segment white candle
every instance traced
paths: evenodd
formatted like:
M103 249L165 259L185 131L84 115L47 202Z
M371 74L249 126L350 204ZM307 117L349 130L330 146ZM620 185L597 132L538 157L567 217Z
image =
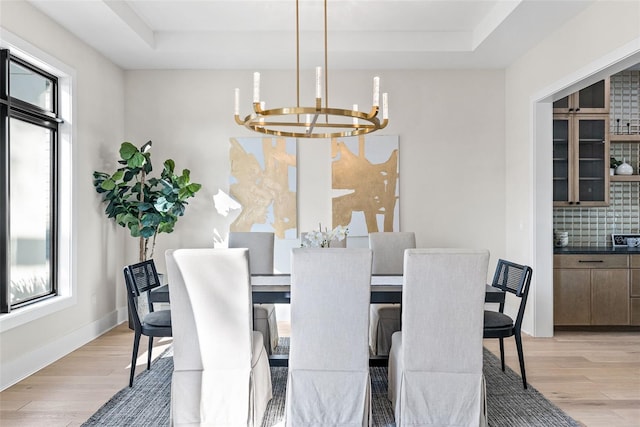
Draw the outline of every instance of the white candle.
M320 65L317 67L316 68L316 99L322 98L321 97L321 74L322 74Z
M379 106L379 84L380 80L378 76L375 76L373 80L373 104L374 108Z
M310 125L311 121L311 116L310 114L306 114L305 123L306 125Z
M254 77L253 98L253 102L255 103L260 102L260 73L258 72L254 72Z
M266 109L266 105L265 101L261 101L260 104L260 108L261 110L265 110Z
M353 125L358 125L358 118L354 117L353 120ZM358 104L353 104L353 111L358 111Z
M235 88L235 96L234 111L234 115L239 115L239 88Z
M382 97L383 107L382 105L382 110L383 120L388 119L388 95L387 93L383 93Z

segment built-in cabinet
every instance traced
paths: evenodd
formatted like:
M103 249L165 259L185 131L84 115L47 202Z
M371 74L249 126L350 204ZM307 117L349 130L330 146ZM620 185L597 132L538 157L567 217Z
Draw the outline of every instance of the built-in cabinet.
M553 103L553 110L554 114L559 113L600 114L605 113L609 113L610 107L610 81L608 78L597 82L577 92L571 94Z
M554 102L553 129L553 194L554 206L607 206L609 202L609 159L610 155L609 144L609 80L605 79L580 91Z
M613 230L637 233L636 193L640 184L640 128L637 107L639 74L613 76L555 102L553 108L553 193L554 207L571 208L608 206L610 193L616 203L608 210L554 209L554 229L557 221L559 230L567 230L580 235L574 245L597 246L609 245L608 233ZM565 254L554 255L554 324L558 326L640 326L640 251L622 249L623 253L593 248L595 253L589 253L589 249L577 247ZM633 175L609 175L610 156L626 161L634 167ZM602 219L601 212L606 212L606 218Z
M608 326L640 324L640 255L614 255L554 255L554 326L578 326L597 325ZM630 268L631 263L637 264L637 268ZM636 299L633 292L638 294Z

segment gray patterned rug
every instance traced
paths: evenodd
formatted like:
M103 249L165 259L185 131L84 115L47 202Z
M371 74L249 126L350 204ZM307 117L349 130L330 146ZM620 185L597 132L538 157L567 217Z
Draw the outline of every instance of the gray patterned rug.
M520 427L531 426L550 427L580 426L579 424L550 402L529 384L528 390L523 389L520 376L507 367L505 372L501 372L499 359L485 348L484 353L484 370L487 386L487 401L490 427ZM110 426L114 427L131 426L169 426L170 385L173 366L172 352L170 348L154 362L150 371L145 371L135 378L133 388L125 387L115 395L101 408L85 422L82 426ZM387 369L382 367L371 368L373 411L373 427L388 427L395 426L391 404L387 397ZM264 421L263 427L275 426L282 421L284 412L287 368L271 368L273 391L273 397L268 406ZM279 353L288 353L288 337L280 341Z

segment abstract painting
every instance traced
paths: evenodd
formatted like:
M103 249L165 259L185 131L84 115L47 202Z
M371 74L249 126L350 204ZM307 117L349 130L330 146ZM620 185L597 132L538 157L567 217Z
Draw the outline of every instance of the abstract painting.
M231 138L230 158L231 166L230 196L240 204L241 208L239 215L230 226L230 231L267 231L274 232L277 238L296 238L297 233L296 200L296 142L295 138L273 137L263 137L261 138Z
M383 232L399 231L399 176L398 153L398 136L374 136L368 135L349 138L335 138L331 140L332 158L332 220L334 228L339 225L348 226L350 236L366 236L371 232Z

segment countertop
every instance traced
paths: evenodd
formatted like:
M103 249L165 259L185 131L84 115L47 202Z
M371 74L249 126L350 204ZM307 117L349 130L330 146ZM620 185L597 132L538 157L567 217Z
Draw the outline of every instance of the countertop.
M560 248L554 247L554 254L559 255L566 254L564 255L585 254L599 254L620 255L635 254L640 255L640 247L635 247L631 248L625 247L617 247L607 246L589 247L569 246Z

